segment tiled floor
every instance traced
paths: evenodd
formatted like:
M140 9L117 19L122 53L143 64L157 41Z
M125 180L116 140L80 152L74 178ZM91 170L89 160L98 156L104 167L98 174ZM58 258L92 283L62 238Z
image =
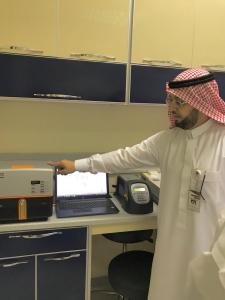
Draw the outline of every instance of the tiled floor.
M93 293L92 291L91 300L117 300L118 298L118 296L114 295L107 294L95 292Z
M92 287L91 300L116 300L119 298L117 297L119 296L110 294L110 291L112 291L112 290L107 280L107 278L103 277L104 278L100 278L92 282ZM101 291L106 291L106 293ZM108 291L109 293L107 293ZM96 291L97 290L99 291ZM99 292L100 291L102 292Z

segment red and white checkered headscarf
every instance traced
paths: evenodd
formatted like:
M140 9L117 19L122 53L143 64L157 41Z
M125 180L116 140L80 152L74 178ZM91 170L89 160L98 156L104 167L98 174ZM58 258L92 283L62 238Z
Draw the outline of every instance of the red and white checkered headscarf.
M207 82L205 82L187 86L188 87L173 88L169 87L170 82L166 84L167 100L171 93L172 94L178 97L193 107L207 116L221 123L225 123L225 103L219 95L219 91L217 83L214 79ZM196 68L194 69L188 69L179 74L172 82L173 83L186 80L196 79L200 77L200 78L210 74L207 70L203 69ZM171 128L175 126L175 121L168 106L168 112L170 124Z

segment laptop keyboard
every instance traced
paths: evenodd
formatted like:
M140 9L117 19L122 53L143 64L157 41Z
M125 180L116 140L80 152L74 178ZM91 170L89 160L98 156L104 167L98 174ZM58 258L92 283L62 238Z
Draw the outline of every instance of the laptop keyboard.
M84 210L88 210L94 208L98 208L102 207L109 208L114 208L115 206L113 202L109 199L105 199L97 198L93 199L77 200L75 199L67 201L69 200L60 200L59 204L59 208L62 209Z

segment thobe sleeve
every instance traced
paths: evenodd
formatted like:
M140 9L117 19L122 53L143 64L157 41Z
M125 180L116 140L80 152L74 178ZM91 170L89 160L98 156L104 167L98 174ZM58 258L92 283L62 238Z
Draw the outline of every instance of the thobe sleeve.
M102 154L96 154L88 158L75 161L76 170L81 171L100 172L113 173L130 172L136 170L144 170L148 169L152 167L159 167L159 152L161 136L163 134L159 133L155 135L134 146Z

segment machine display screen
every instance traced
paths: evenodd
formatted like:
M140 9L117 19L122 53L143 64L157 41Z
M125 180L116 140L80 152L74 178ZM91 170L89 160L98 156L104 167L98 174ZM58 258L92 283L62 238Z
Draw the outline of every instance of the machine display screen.
M32 180L31 183L31 185L40 184L40 181L38 180Z
M137 187L133 188L133 190L134 192L145 191L145 188L143 187Z

